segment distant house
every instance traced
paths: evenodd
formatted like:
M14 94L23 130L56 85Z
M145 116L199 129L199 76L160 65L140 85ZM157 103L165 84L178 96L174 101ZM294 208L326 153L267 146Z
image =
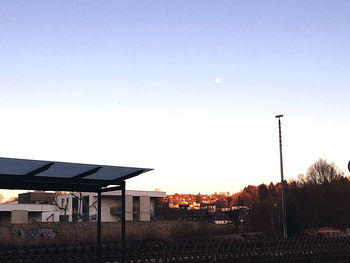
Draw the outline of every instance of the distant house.
M208 210L201 210L195 209L197 210L181 210L179 211L178 220L181 221L210 221L210 216L207 211Z
M326 237L347 237L348 235L340 230L335 228L327 227L320 227L322 228L318 228L306 229L305 228L304 233L310 236L317 237L321 237L319 236Z
M216 224L232 224L232 222L228 217L226 214L219 210L215 212L212 216L212 222Z
M245 210L249 210L249 207L245 206L244 206L235 205L231 207L231 210L241 210L241 209Z
M246 206L232 206L231 211L228 211L224 213L228 216L235 226L236 229L240 231L248 231L248 230L250 226L250 211L248 207Z
M190 205L186 204L180 204L179 207L181 210L189 210Z
M208 204L207 207L209 213L215 213L216 211L216 205L214 204Z

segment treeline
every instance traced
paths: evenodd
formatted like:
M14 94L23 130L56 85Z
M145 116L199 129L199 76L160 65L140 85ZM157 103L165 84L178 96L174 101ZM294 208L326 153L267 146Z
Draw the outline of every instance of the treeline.
M325 160L322 159L310 166L305 175L299 175L298 179L285 182L286 216L289 236L298 235L302 229L327 226L344 229L350 226L350 181L345 177L343 172L333 163L329 163ZM280 235L282 229L281 202L281 183L275 184L272 183L268 185L262 184L258 186L248 186L235 196L234 202L240 205L248 206L250 208L251 226L251 231L261 231L273 235Z
M305 175L299 175L297 179L284 182L285 190L286 212L286 218L289 236L299 235L303 229L329 226L341 229L350 228L350 181L338 167L334 163L330 163L323 159L320 159L310 166ZM233 206L249 207L249 218L246 229L250 231L263 232L269 235L277 236L281 236L282 226L281 201L281 183L260 184L259 186L249 185L239 192L234 194L228 192L220 193L215 193L211 195L203 195L199 193L197 195L183 194L168 195L159 206L170 214L169 204L192 204L193 202L200 203L201 207L210 204L215 204L217 208L229 208Z

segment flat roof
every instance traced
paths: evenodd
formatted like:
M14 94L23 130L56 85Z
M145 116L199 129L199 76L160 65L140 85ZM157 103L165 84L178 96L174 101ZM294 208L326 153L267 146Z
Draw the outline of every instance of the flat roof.
M151 197L162 198L166 197L166 192L162 191L156 191L138 190L125 190L125 195L134 196L147 196ZM121 190L117 190L113 191L110 191L102 193L102 196L121 196ZM84 195L94 195L95 197L96 193L94 192L85 192L81 194ZM68 193L66 194L59 195L57 196L65 198L72 195Z
M123 181L149 171L153 169L145 168L102 165L63 162L22 159L0 157L0 189L40 190L67 191L95 192L110 185L119 185Z

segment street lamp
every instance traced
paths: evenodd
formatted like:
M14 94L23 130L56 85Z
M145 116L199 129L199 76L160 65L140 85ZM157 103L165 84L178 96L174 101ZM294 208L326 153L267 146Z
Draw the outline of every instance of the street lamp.
M284 180L283 167L282 148L281 126L281 122L280 118L284 117L283 116L282 114L279 115L274 116L277 118L278 118L279 132L279 139L280 157L280 164L281 182L281 190L282 198L281 196L282 208L282 220L283 234L283 238L286 239L287 237L287 231L286 212L284 196Z

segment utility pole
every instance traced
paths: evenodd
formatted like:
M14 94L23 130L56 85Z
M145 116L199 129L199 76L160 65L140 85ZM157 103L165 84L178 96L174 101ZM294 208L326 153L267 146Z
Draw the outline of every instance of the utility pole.
M281 190L282 198L281 196L282 216L282 220L283 234L283 238L286 239L287 237L287 230L286 213L286 209L284 197L284 181L283 166L282 149L282 145L281 126L281 122L280 118L284 116L281 114L274 117L278 118L279 132L279 139L280 157L280 164L281 182Z

